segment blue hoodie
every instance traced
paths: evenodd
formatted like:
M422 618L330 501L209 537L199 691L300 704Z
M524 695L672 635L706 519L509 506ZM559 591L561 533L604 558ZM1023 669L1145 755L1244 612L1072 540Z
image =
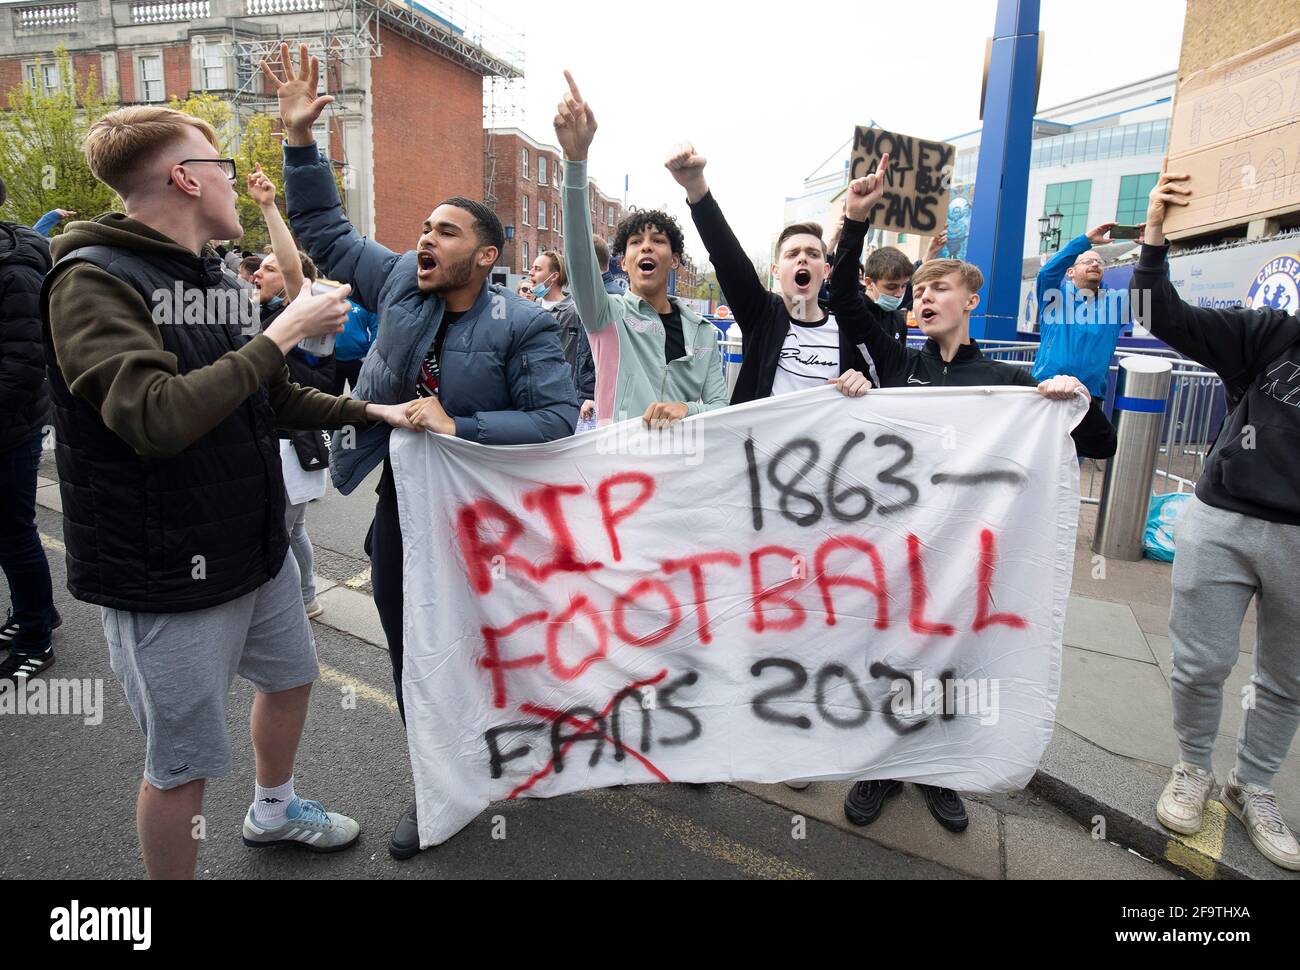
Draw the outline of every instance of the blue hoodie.
M375 339L378 329L378 316L350 300L351 308L344 330L336 339L335 352L336 359L340 362L351 362L365 359Z

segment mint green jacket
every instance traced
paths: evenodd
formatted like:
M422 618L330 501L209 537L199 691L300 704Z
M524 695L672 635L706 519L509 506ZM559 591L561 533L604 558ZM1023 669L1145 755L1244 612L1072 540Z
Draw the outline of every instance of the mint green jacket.
M658 313L648 302L631 292L615 295L607 294L593 247L591 215L589 208L587 163L566 161L563 200L565 251L570 291L590 342L597 372L596 413L601 424L641 417L653 403L682 402L688 405L688 417L726 407L730 400L722 368L716 328L688 306L670 297L681 313L686 357L666 364L666 332Z

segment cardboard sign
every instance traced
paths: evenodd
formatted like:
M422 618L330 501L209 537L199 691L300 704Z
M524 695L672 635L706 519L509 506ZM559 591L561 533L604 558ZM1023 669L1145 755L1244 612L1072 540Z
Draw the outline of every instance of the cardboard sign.
M936 236L945 229L957 148L952 144L928 140L869 127L858 127L855 132L850 171L851 180L873 174L885 153L891 156L885 194L870 216L873 228L930 236Z
M1079 469L1070 432L1087 410L1082 400L1050 401L1024 388L886 390L850 401L828 387L709 413L663 431L650 431L638 420L537 447L487 448L452 437L395 433L391 445L404 541L404 694L422 845L442 844L493 803L641 783L878 779L912 780L974 793L1015 791L1029 782L1052 735L1078 514Z
M1193 195L1190 206L1174 208L1166 220L1165 235L1176 240L1300 208L1300 30L1191 76L1179 88L1171 131L1169 171L1191 174Z

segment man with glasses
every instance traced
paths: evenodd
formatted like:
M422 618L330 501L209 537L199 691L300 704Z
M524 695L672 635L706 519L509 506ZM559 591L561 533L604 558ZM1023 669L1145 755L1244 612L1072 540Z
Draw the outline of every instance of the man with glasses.
M1095 247L1108 244L1116 223L1106 223L1074 239L1043 267L1037 278L1038 315L1041 341L1032 376L1038 383L1063 375L1078 377L1095 399L1104 401L1107 395L1109 368L1120 338L1132 324L1127 291L1102 286L1105 269L1104 259Z
M70 225L50 246L54 264L41 293L44 347L54 419L69 591L80 601L100 606L111 663L146 739L145 765L137 803L137 824L146 869L152 878L192 878L198 853L194 819L202 814L206 782L230 775L234 763L226 716L236 674L254 684L250 734L256 758L256 795L243 821L243 841L251 848L291 845L317 852L339 852L358 841L359 823L296 794L293 769L319 664L285 524L285 489L276 430L336 429L380 422L411 429L404 406L385 407L301 388L289 380L285 356L303 340L340 332L348 314L348 286L319 297L306 290L256 337L250 294L224 267L209 240L241 238L233 160L217 158L216 135L210 123L169 108L137 105L108 113L92 126L84 148L90 172L120 195L125 211Z

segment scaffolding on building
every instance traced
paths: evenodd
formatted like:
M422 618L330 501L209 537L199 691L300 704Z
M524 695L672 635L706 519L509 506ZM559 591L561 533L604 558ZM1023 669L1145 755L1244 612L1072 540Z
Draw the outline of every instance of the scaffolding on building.
M501 25L480 4L463 0L244 0L246 17L230 20L232 38L226 51L236 64L236 89L231 103L238 119L259 112L274 112L275 98L262 90L259 65L264 61L278 62L279 44L286 39L283 26L265 18L320 14L320 30L299 31L322 66L319 93L336 98L322 119L329 129L348 112L346 104L345 68L383 56L382 36L385 30L405 36L478 73L484 80L484 128L518 123L522 115L524 70L523 35L507 28L489 32L488 27ZM485 194L490 204L495 202L495 155L490 134L485 139ZM334 162L347 170L346 150L341 138L333 148Z

